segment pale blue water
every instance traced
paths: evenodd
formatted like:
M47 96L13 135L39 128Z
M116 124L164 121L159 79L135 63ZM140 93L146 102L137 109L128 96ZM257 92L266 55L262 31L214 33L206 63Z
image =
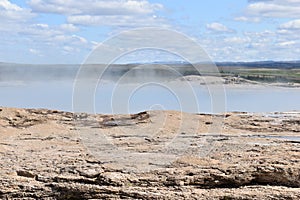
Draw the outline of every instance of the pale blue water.
M73 111L72 104L73 81L49 81L47 82L29 82L21 84L14 83L0 83L0 106L26 108L40 108L55 109L67 111ZM259 87L257 88L252 87L246 88L229 87L225 89L226 97L226 111L268 112L300 110L300 88ZM180 105L175 95L171 93L168 89L162 87L152 86L148 86L139 89L131 95L129 99L114 99L114 106L118 106L126 105L127 112L133 113L145 110L155 109L174 110L181 110ZM113 110L111 104L111 96L113 93L114 84L105 84L98 88L95 94L95 105L97 113L116 113L116 110ZM200 87L194 88L199 105L199 112L212 112L211 103L209 92L205 86ZM177 90L182 95L191 95L183 88L178 87ZM182 110L188 112L194 112L191 109Z

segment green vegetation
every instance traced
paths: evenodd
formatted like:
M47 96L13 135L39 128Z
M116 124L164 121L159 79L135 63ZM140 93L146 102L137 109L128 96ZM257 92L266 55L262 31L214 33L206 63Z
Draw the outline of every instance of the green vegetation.
M221 71L222 76L229 76L240 77L249 80L253 81L266 82L274 82L295 83L300 83L300 69L279 69L259 68L223 68L219 71Z

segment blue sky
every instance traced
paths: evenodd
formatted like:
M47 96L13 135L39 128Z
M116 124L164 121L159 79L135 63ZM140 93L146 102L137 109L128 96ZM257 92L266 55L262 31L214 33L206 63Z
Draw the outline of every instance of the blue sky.
M211 0L207 1L195 0L184 1L180 0L87 0L83 1L73 0L0 0L0 62L29 63L82 63L86 57L97 45L108 38L125 30L136 28L151 27L167 28L181 32L189 36L200 44L214 61L247 61L270 60L300 60L300 0Z

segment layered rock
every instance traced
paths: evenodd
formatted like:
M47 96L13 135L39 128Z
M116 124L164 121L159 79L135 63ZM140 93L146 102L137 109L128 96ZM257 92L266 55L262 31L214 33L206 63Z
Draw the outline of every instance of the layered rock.
M0 108L0 199L7 199L190 199L300 199L300 112L258 114L240 113L228 113L224 115L192 114L181 113L172 111L158 111L144 112L133 115L90 115L82 113L78 114L40 109L24 109Z

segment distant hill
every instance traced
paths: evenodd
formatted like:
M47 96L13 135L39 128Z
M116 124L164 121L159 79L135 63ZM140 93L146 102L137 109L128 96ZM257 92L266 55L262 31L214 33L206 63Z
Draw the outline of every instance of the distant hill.
M214 64L219 68L218 72L209 69L212 69L204 63L200 63L194 64L200 67L203 65L201 75L205 75L214 76L220 73L224 76L239 76L251 80L267 80L269 81L280 80L284 82L300 82L300 61L260 61L258 62L218 62ZM65 65L59 64L55 65L53 64L49 65L27 64L3 63L0 62L0 81L30 81L65 80L74 80L80 68L80 64L76 65ZM172 75L168 69L160 67L162 65L166 65L171 67L183 76L192 75L200 75L199 73L191 64L187 63L174 61L174 62L137 63L131 64L114 64L105 70L105 74L101 78L109 80L117 80L127 72L131 71L132 76L132 80L146 76L166 78ZM85 77L88 78L94 75L100 75L101 71L108 65L102 64L93 64L88 66L87 71L85 71ZM147 65L148 67L143 68L143 65ZM137 70L137 66L141 66Z
M222 67L230 66L231 67L242 67L259 68L272 68L277 69L277 68L281 69L285 69L300 68L300 61L258 61L256 62L217 62L216 65Z
M300 60L298 61L265 61L245 62L215 62L216 66L221 67L239 67L258 68L270 68L279 69L277 68L285 69L300 68ZM143 65L147 64L160 65L171 65L176 66L185 65L189 65L189 63L181 61L169 61L171 62L165 61L167 62L160 62L142 63L138 63L126 64L129 65ZM199 64L205 64L203 63L196 63Z

